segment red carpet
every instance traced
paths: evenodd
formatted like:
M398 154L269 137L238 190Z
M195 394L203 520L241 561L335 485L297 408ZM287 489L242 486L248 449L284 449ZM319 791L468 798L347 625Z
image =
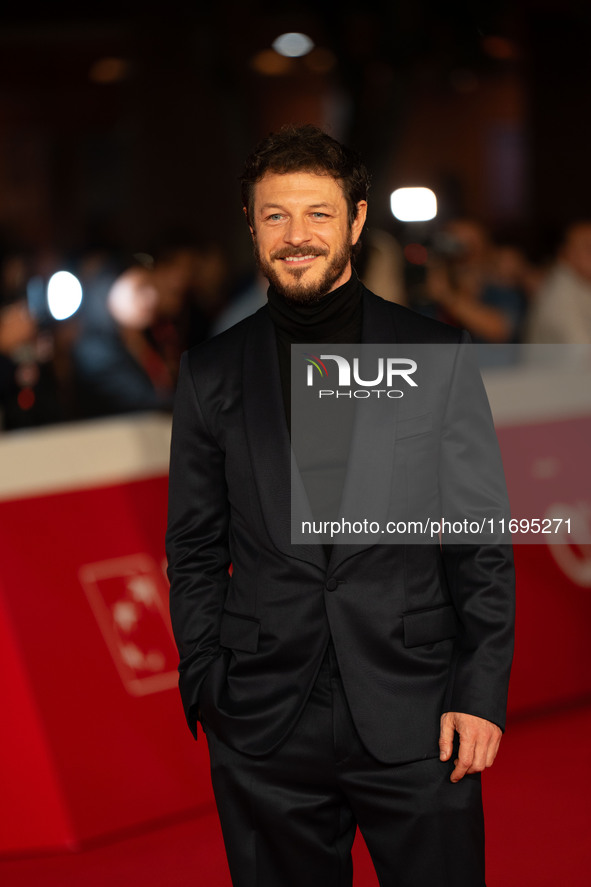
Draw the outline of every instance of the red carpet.
M485 808L487 813L488 887L587 887L591 882L591 845L589 841L591 780L591 708L573 710L551 717L533 719L512 726L503 741L498 759L485 784Z
M591 732L591 707L548 717L540 717L510 726L493 771L485 777L485 802L487 815L488 887L588 887L591 877L591 856L589 840L589 796L591 792L591 761L589 739ZM217 818L212 809L200 817L176 823L89 849L80 853L37 858L0 861L0 883L5 887L127 887L141 883L142 887L230 887ZM362 841L355 846L355 887L376 887L377 882Z

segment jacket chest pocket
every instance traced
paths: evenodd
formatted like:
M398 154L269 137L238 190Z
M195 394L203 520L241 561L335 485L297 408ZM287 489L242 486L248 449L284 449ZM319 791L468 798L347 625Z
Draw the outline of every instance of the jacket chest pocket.
M402 417L397 420L395 436L399 440L414 437L428 433L432 430L432 417L430 412L418 416L410 417Z

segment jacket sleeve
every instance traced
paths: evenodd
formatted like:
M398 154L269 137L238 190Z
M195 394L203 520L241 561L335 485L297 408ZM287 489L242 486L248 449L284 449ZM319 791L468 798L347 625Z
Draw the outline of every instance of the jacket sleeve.
M515 580L512 548L509 535L498 533L502 518L508 524L509 506L500 451L486 394L474 356L474 349L466 333L463 343L459 346L445 414L439 469L444 517L460 521L466 519L494 527L496 538L484 534L473 538L464 534L460 545L452 533L443 537L442 551L447 581L458 618L457 655L453 680L447 700L447 710L463 712L486 718L504 729L509 678L513 652Z
M196 739L199 692L207 671L219 652L219 626L229 580L230 557L228 543L229 509L224 468L224 453L210 432L192 375L189 359L186 353L182 359L173 417L169 485L169 503L166 545L170 586L170 610L173 630L180 657L179 672L179 687L188 725Z

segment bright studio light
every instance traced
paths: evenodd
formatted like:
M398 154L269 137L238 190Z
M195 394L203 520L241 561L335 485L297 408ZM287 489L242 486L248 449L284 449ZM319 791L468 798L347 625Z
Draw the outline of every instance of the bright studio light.
M281 55L292 58L304 56L311 51L314 46L313 41L305 34L296 32L282 33L272 44L273 49Z
M68 271L59 271L52 275L47 285L47 302L50 313L55 320L64 320L72 316L78 309L82 301L82 288L78 279Z
M432 220L437 214L437 201L434 192L424 187L408 187L395 190L391 195L391 211L398 220L406 222Z

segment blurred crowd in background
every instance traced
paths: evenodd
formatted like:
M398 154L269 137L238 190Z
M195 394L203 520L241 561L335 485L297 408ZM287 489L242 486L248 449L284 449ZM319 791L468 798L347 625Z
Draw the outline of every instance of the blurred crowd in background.
M348 2L291 4L222 0L218 4L134 3L3 4L0 20L0 431L147 410L170 410L181 351L235 323L265 303L266 282L257 277L236 186L244 159L259 139L286 123L314 123L360 152L372 176L369 215L356 272L376 294L469 330L477 343L495 343L487 363L506 366L520 358L514 342L582 343L591 341L591 126L589 119L591 5L574 0L453 2ZM436 215L412 221L392 209L394 193L424 188L437 197Z
M216 242L192 242L190 237L175 236L154 251L121 257L97 248L73 260L52 253L32 255L7 250L1 260L0 295L0 427L5 431L54 423L148 410L171 411L180 357L184 350L240 321L265 303L267 283L254 272L249 279L230 280L223 248ZM368 226L355 269L364 283L382 297L468 330L477 343L591 343L591 221L576 221L566 228L555 252L542 264L532 264L518 245L500 243L476 220L456 219L419 236L411 229L402 236ZM515 362L516 349L509 349L499 363ZM72 283L78 296L71 296Z

